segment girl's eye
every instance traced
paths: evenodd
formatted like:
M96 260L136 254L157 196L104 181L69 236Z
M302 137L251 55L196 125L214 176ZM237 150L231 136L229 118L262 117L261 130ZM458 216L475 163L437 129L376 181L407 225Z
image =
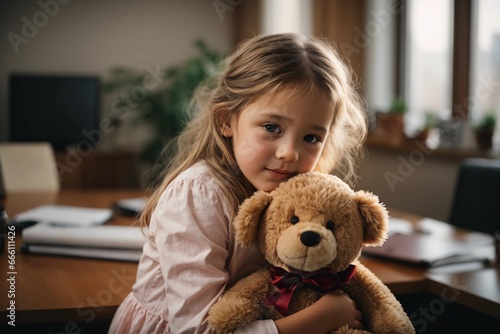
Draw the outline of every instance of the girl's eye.
M327 222L326 227L328 229L332 231L333 231L335 226L333 220L332 222L331 220Z
M280 130L278 126L274 124L264 124L263 126L266 131L272 133L279 133L280 131Z
M291 223L294 225L298 223L299 221L299 217L298 217L294 215L294 216L291 217Z
M320 140L317 136L313 135L306 135L304 138L304 139L306 142L314 144L315 143L319 142Z

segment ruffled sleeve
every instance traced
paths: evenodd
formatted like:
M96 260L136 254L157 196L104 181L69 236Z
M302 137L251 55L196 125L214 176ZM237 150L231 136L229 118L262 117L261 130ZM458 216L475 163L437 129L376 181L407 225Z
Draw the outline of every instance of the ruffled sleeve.
M229 228L228 230L229 218L225 212L217 189L197 179L185 179L171 184L164 195L155 216L156 223L154 235L159 254L159 260L162 274L165 279L165 286L170 332L178 333L203 331L205 325L203 321L210 307L221 294L228 279L228 274L225 269L228 256Z

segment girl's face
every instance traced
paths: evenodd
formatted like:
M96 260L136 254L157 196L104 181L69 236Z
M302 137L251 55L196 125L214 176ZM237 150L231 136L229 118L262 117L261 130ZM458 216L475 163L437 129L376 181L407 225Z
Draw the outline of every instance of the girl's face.
M334 115L328 100L322 95L317 92L312 93L307 96L289 89L285 89L273 95L266 94L244 108L238 115L233 117L230 126L224 129L223 134L232 138L233 150L238 165L244 175L257 190L272 191L282 182L299 173L311 171L315 168L328 137Z

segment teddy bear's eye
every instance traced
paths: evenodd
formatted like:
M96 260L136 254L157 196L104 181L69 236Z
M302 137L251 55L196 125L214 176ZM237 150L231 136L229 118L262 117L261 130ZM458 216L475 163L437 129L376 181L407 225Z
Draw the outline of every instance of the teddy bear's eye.
M294 216L291 217L291 223L295 225L296 224L299 222L299 217L298 217L294 215Z
M328 229L332 231L334 230L335 225L333 221L331 220L327 222L326 227Z

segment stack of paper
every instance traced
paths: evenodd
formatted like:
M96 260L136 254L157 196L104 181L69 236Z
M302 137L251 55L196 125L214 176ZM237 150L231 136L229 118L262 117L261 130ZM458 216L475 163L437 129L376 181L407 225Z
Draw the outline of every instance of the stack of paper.
M139 227L135 226L106 226L72 227L58 225L54 225L49 223L41 223L22 230L24 244L22 248L23 252L67 255L74 256L121 260L138 261L142 253L142 247L145 241L145 237Z
M102 224L112 218L112 210L108 209L79 207L74 206L52 205L42 205L26 211L19 214L14 217L14 221L26 221L30 220L38 222L47 222L53 224L58 224L66 226L86 226Z
M61 206L43 206L25 212L16 216L15 221L31 220L38 221L38 224L26 228L22 231L23 241L22 252L37 253L108 259L131 261L138 261L142 253L142 247L146 239L141 230L138 226L117 226L103 225L112 215L112 210Z

